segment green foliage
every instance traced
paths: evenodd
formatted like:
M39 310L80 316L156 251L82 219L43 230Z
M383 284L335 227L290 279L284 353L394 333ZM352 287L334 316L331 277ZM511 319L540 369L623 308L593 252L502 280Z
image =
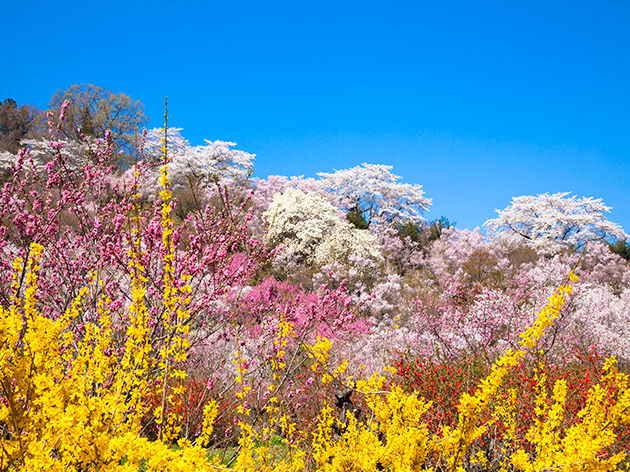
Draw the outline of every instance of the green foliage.
M444 229L448 229L452 226L455 226L455 222L451 222L444 216L442 216L438 219L430 222L430 231L429 240L432 241L436 240L440 238Z
M25 105L18 107L16 102L9 98L0 103L0 151L6 151L16 154L20 146L20 141L27 136L33 125L38 112L36 108L29 105Z
M447 229L456 224L450 222L444 215L438 219L426 222L418 223L408 222L404 224L400 224L396 226L400 239L404 240L408 238L424 247L431 242L440 238L444 229Z
M369 223L359 209L356 207L349 211L346 215L346 220L358 229L369 229Z
M397 225L396 229L398 232L399 237L403 240L410 238L412 241L420 243L423 239L424 228L424 224L422 223L419 224L411 222L406 223Z
M611 251L626 260L630 260L630 244L627 239L625 240L618 240L613 244L609 243L608 245Z

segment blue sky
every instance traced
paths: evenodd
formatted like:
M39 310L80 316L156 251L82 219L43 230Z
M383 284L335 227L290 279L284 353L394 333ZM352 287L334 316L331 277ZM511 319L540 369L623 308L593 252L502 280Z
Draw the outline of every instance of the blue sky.
M447 217L459 227L472 229L494 215L494 209L506 207L513 196L570 190L580 196L600 197L614 209L608 217L630 231L630 139L630 3L621 1L551 1L507 2L424 1L408 2L291 2L207 1L151 2L114 0L109 2L5 2L3 6L0 97L45 108L53 94L76 83L93 83L142 101L153 126L161 126L164 95L169 95L169 125L183 127L183 135L196 145L205 138L235 141L240 149L257 154L255 176L274 174L311 176L368 162L392 165L405 182L421 184L434 203L426 218Z

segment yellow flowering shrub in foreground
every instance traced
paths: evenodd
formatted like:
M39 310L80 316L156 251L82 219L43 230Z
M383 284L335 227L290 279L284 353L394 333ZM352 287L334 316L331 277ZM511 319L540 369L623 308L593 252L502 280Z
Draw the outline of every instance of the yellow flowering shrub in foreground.
M38 260L43 248L34 243L26 269L24 297L17 297L17 276L14 281L14 296L9 310L0 308L0 385L2 389L0 409L0 470L37 470L60 471L85 470L156 470L192 471L209 469L205 449L182 442L180 451L174 451L161 441L152 442L140 437L140 419L145 413L142 402L150 387L151 347L148 343L147 317L142 280L133 276L133 298L125 352L120 359L108 353L113 341L109 314L102 308L104 300L99 301L101 316L99 324L88 324L84 339L76 340L68 326L77 315L91 287L84 288L64 316L54 321L46 318L37 312L35 295L37 287ZM23 262L17 260L16 270Z
M163 372L165 359L149 345L142 268L132 256L132 298L126 348L121 358L109 355L113 333L104 298L98 301L101 317L98 324L87 325L83 339L76 339L68 327L98 283L85 287L62 318L53 321L40 315L36 308L38 261L43 248L35 243L26 262L23 296L18 298L18 277L14 278L14 295L9 309L0 309L0 429L0 470L74 470L185 471L225 469L216 461L208 460L203 447L180 440L177 451L161 440L151 442L140 435L140 420L146 412L141 399L152 389L150 372ZM242 409L240 451L233 470L246 471L262 470L375 471L463 470L467 464L488 464L482 453L473 453L472 445L497 419L508 425L502 470L542 471L547 470L614 470L626 458L623 452L609 453L615 442L614 426L630 422L630 390L628 375L616 371L614 359L607 361L601 383L590 390L587 403L579 415L581 421L562 431L561 426L567 385L561 380L556 383L550 403L540 380L535 424L531 427L528 439L536 451L531 455L510 434L510 423L514 417L507 402L497 397L509 368L519 362L559 314L571 287L564 284L552 297L532 327L522 334L521 349L506 352L494 365L492 371L472 395L465 394L460 398L458 424L432 436L424 420L430 412L431 403L396 386L384 392L385 378L378 375L351 385L365 396L369 411L364 422L351 415L342 424L329 406L323 409L312 442L312 460L285 440L288 450L277 456L270 443L272 428L279 427L290 438L293 426L283 414L281 400L273 400L270 424L258 433L246 423L247 410ZM276 340L278 348L273 364L276 382L284 366L284 347L292 332L291 324L284 322ZM314 346L306 346L313 362L326 364L331 343L321 338ZM207 404L204 439L210 434L217 409L214 403ZM494 408L489 424L480 422L483 411ZM15 262L16 275L25 262L19 260ZM338 376L344 369L336 369L330 373ZM276 389L274 382L269 388L272 395ZM176 429L167 434L176 437Z
M482 436L492 424L501 421L507 429L502 462L497 470L541 471L552 470L575 471L579 470L600 471L614 470L625 458L625 452L611 453L609 448L615 444L614 426L630 423L630 389L628 376L615 370L615 360L608 360L600 384L590 389L586 405L579 414L581 421L562 431L563 404L566 397L566 384L561 379L554 387L551 407L547 406L546 391L539 392L536 424L530 429L530 444L534 445L535 453L530 457L523 444L518 444L514 432L514 411L510 410L510 398L516 398L514 390L500 397L499 393L508 370L523 359L527 351L533 347L559 314L573 288L567 283L556 290L531 327L521 334L520 349L506 353L494 363L491 373L481 381L473 395L464 393L460 399L458 424L453 427L444 427L438 435L430 435L423 419L430 411L430 403L395 386L388 392L382 392L386 379L376 374L367 381L358 382L352 386L366 395L369 409L365 423L361 424L351 415L345 425L335 418L330 408L324 408L319 426L313 442L313 456L318 471L375 471L379 470L404 471L434 470L463 471L465 465L473 464L487 471L488 461L481 450L474 451L474 441ZM314 357L325 364L326 358L322 351L326 346L320 340ZM491 409L490 421L482 423L481 415ZM569 279L574 283L578 278L571 272ZM335 429L343 432L336 437Z

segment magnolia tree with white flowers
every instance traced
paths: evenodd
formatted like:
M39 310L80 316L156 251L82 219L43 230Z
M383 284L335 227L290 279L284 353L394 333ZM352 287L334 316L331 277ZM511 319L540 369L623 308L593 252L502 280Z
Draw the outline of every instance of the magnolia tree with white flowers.
M406 184L398 182L401 177L391 172L392 166L362 163L362 165L348 169L335 171L334 173L318 173L322 188L332 194L336 205L347 212L359 212L368 224L386 225L397 222L419 222L423 219L421 213L427 210L431 203L431 199L425 197L421 185L413 184Z
M274 198L278 195L283 193L290 188L300 190L305 193L315 193L327 199L328 195L320 187L318 180L301 176L293 176L289 177L280 175L270 175L265 179L255 178L251 179L253 186L253 194L250 201L253 207L253 214L248 228L255 237L261 237L265 230L265 224L263 219L263 215L269 208Z
M283 193L276 194L268 210L263 214L268 230L266 236L268 244L274 246L281 244L300 261L311 261L317 248L342 220L341 212L321 197L313 193L289 188Z
M383 260L378 248L376 237L367 231L358 229L343 219L341 212L322 197L314 193L289 188L284 193L276 195L264 216L268 229L266 236L268 244L272 246L282 244L287 247L281 256L282 267L290 274L304 266L319 267L329 263L351 264L352 256L371 261L373 265L378 264Z
M512 235L531 245L539 247L548 246L570 245L576 247L581 247L589 240L603 240L608 237L623 239L628 237L619 225L608 220L603 214L610 212L611 207L605 205L602 200L591 197L582 197L570 196L569 191L561 193L514 197L508 207L503 210L497 210L498 217L487 221L485 225L492 236L499 236Z

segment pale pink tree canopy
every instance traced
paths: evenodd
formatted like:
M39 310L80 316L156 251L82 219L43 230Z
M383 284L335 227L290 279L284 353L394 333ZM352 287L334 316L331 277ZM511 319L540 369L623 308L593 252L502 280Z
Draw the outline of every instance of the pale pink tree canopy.
M500 235L511 234L525 239L527 243L533 245L558 244L571 245L580 247L590 240L602 240L608 237L624 239L628 236L619 225L608 220L603 213L610 213L611 207L605 205L601 198L570 196L570 192L562 192L551 195L547 193L535 196L524 196L514 197L508 207L503 210L497 210L498 217L487 221L485 225L491 235Z
M432 203L431 199L425 197L421 185L400 183L400 176L391 173L392 166L362 163L362 165L343 170L337 170L332 173L318 172L322 188L333 195L337 206L346 212L354 210L360 212L369 224L390 224L394 222L419 222L423 219L421 215Z
M230 181L246 179L252 172L255 155L247 152L235 149L236 143L217 140L215 141L205 140L205 145L192 146L181 134L182 128L168 128L168 143L169 171L174 184L191 177L197 179L201 184L206 186L216 180L226 180ZM164 130L155 127L147 132L144 148L145 157L152 161L159 162L162 157L162 153Z

